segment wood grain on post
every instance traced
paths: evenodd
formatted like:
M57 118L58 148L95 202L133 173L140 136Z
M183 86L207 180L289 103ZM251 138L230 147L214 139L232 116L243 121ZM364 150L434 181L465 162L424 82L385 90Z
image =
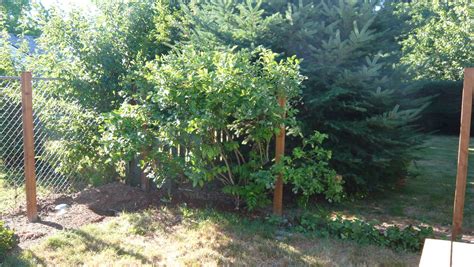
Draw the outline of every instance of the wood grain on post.
M276 179L274 195L273 204L273 212L275 215L282 216L283 196L283 179L282 174L279 174ZM285 126L283 123L280 127L280 131L276 138L275 157L275 163L280 163L281 158L284 154L285 144ZM282 107L284 111L283 116L284 117L286 116L286 112L285 108L286 104L286 99L284 96L280 96L278 99L279 106Z
M25 185L26 191L27 213L27 217L30 222L34 222L38 219L37 212L36 186L35 163L34 140L33 108L32 103L32 76L31 72L23 72L21 75L22 107L23 129L24 159Z
M467 178L468 158L470 135L472 104L474 81L474 68L466 68L464 72L464 81L462 97L461 119L459 143L457 173L455 195L454 201L452 235L451 239L454 241L461 232L463 217L463 213Z

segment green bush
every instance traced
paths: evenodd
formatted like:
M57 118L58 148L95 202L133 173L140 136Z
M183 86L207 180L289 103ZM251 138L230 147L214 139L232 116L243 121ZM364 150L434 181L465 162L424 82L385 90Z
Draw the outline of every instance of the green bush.
M346 240L352 240L362 244L371 244L389 247L398 250L413 251L415 252L421 250L425 239L433 236L433 230L431 227L417 226L410 225L404 228L400 228L396 226L390 226L384 229L378 228L373 224L357 219L351 220L338 217L332 219L329 215L321 213L304 213L299 220L299 224L296 228L302 232L313 232L320 236L326 237L331 236Z
M228 48L199 49L192 46L183 46L149 65L149 71L144 74L145 78L154 88L139 101L139 105L124 105L110 116L103 135L104 148L117 160L130 158L147 149L147 156L142 159L142 163L149 168L148 175L160 185L165 178L175 177L181 174L191 181L194 186L202 186L209 181L217 179L224 185L225 191L236 198L236 206L242 199L251 208L263 204L266 197L265 192L272 187L274 177L265 176L263 181L252 175L271 162L269 145L281 122L292 125L294 110L289 106L289 116L285 119L281 117L282 111L275 100L278 93L285 93L290 101L298 94L298 86L302 79L298 71L298 61L294 58L277 62L274 54L267 50L245 51L236 52ZM179 146L188 149L187 157L169 157L169 148ZM159 147L165 148L162 152L148 148ZM220 137L221 133L225 134L225 138Z
M12 249L15 244L14 232L5 226L3 221L0 221L0 259L3 259L8 251Z
M224 192L235 197L237 208L243 203L250 209L267 204L269 200L267 193L273 188L277 170L285 173L285 180L295 186L294 190L308 196L320 193L327 194L328 198L336 198L340 191L332 187L335 183L335 173L326 165L331 153L319 147L325 136L319 134L308 141L294 160L288 157L282 166L275 167L273 161L273 140L283 122L289 129L288 133L297 133L294 106L299 100L299 87L304 77L299 74L299 61L294 57L279 60L270 50L261 48L236 50L228 47L198 47L191 45L183 45L169 54L149 64L142 76L154 88L145 94L134 104L124 103L121 108L107 115L102 135L103 153L109 156L115 164L140 155L142 166L150 177L161 185L164 179L183 176L195 186L201 186L213 180L221 181ZM285 117L277 101L278 95L285 95L288 100ZM187 149L187 156L170 155L169 149L179 147ZM151 148L162 147L162 151ZM301 180L308 177L307 182Z
M58 138L43 149L49 154L54 153L53 161L60 162L54 171L67 176L72 175L80 180L95 185L105 183L117 177L115 166L106 160L111 158L100 153L101 146L99 129L103 122L101 114L120 108L121 103L136 100L128 98L124 100L123 95L131 96L144 88L138 74L147 62L170 50L169 45L180 39L170 32L168 22L171 10L164 4L168 1L139 0L122 2L114 1L96 1L97 12L93 15L73 9L64 17L60 10L53 7L48 11L48 15L35 18L40 21L42 34L36 41L42 53L33 54L17 62L25 62L25 69L32 69L35 76L60 78L60 81L41 83L46 85L39 89L37 82L34 89L46 94L58 97L44 102L40 120L50 135ZM11 68L2 56L0 60L0 74ZM132 166L138 159L132 157L126 166ZM0 55L4 55L3 43L0 37Z
M142 165L147 171L149 177L161 185L165 179L184 175L195 186L202 186L209 181L217 179L226 187L225 191L235 196L237 206L242 198L251 208L261 203L266 191L271 188L274 177L266 177L265 181L256 182L252 174L267 165L271 166L270 143L282 122L293 126L294 110L289 104L287 117L283 119L281 108L277 105L276 96L281 93L286 94L290 102L298 95L300 83L303 77L299 75L297 58L293 58L277 61L274 54L267 50L259 49L252 51L235 51L227 47L199 48L189 45L183 45L168 55L148 64L148 69L143 72L144 78L153 88L145 94L139 95L136 104L124 103L120 109L110 113L106 117L102 138L104 152L116 164L140 155ZM188 149L187 157L169 156L169 149L178 146ZM158 146L164 150L151 149Z
M283 157L281 164L281 170L279 165L275 165L274 170L275 175L280 172L283 173L284 181L290 185L294 193L300 195L299 204L306 206L309 197L322 193L329 202L335 201L339 201L343 195L343 181L329 165L332 155L331 151L323 148L323 143L329 136L316 131L314 134L302 140L302 146L293 148L291 152L288 156Z

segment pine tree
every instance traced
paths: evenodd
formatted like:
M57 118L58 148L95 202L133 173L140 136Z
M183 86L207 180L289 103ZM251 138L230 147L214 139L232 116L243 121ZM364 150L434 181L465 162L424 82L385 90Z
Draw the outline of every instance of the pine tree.
M264 45L271 46L275 41L275 36L271 29L272 25L277 25L283 21L279 13L269 14L265 14L265 10L262 7L262 0L191 0L189 4L181 4L180 7L184 11L186 24L182 29L189 38L192 43L196 44L216 46L216 45L235 46L238 48L254 48L259 45Z
M385 52L390 48L394 49L395 43L394 37L379 29L382 24L374 3L363 1L339 1L335 3L316 0L290 4L284 9L286 22L273 29L279 31L280 41L275 43L277 50L290 55L295 54L304 59L302 65L304 72L309 78L306 84L303 116L306 131L318 130L329 134L330 141L329 145L334 153L332 164L345 179L347 188L351 191L371 190L407 176L409 165L413 158L413 151L420 144L417 132L412 124L426 105L427 99L412 99L408 101L403 99L414 92L401 90L403 85L397 79L397 74L390 64L397 58Z
M255 1L204 0L194 2L187 14L194 33L190 35L193 42L200 41L203 45L212 42L240 48L263 45L281 53L282 57L295 55L303 60L301 65L303 74L308 77L304 90L304 102L300 109L303 129L307 134L317 130L329 135L328 147L333 151L332 165L344 178L348 190L354 192L369 191L402 179L408 175L408 168L414 157L413 153L420 143L420 135L413 125L430 98L416 98L416 88L406 88L404 73L392 67L400 60L400 46L395 38L401 33L401 27L392 27L397 20L389 6L384 7L377 1L347 1L300 0L282 1L273 0ZM240 22L247 20L252 17L252 27Z

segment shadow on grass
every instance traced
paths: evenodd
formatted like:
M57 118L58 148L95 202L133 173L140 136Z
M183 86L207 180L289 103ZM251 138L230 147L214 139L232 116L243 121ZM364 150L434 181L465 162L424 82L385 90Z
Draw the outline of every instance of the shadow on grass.
M374 193L364 199L356 199L338 204L325 205L327 209L349 216L353 216L367 220L372 220L389 223L395 223L403 225L423 223L433 226L437 232L437 236L446 236L451 223L455 190L457 163L458 136L440 136L436 135L427 138L425 147L417 153L418 158L410 169L411 176L407 177L406 184L402 187ZM474 165L474 149L470 147L468 181L464 214L465 219L463 223L465 232L474 232L474 185L474 168L470 167ZM470 143L474 144L474 138Z
M33 266L40 265L47 266L55 263L73 265L89 264L95 255L108 264L123 260L132 259L148 265L160 265L164 264L193 266L206 264L256 266L285 266L289 265L304 266L336 265L343 266L359 265L370 266L384 264L389 267L405 262L408 256L417 259L415 254L405 254L399 259L397 253L380 247L360 245L353 242L327 239L297 233L267 219L248 217L238 214L207 209L197 209L185 207L170 207L172 208L153 209L137 213L123 214L105 227L88 226L81 229L65 231L47 240L41 245L10 256L5 266ZM155 256L141 251L152 251L159 252ZM132 240L135 245L131 247L123 247ZM107 250L104 254L100 253Z
M113 249L117 255L133 258L139 260L143 264L151 264L152 262L144 255L135 251L130 250L113 243L107 242L88 233L80 229L70 230L64 234L68 235L59 241L51 241L50 247L55 251L61 251L61 248L72 246L73 247L78 240L85 251L90 251L99 252L105 249ZM49 265L41 256L37 256L36 250L24 250L17 248L8 255L2 264L0 261L0 266L47 266ZM61 257L68 258L70 253L78 254L81 251L69 251L67 249ZM80 260L82 261L87 261L86 256ZM125 235L123 242L127 242ZM82 262L81 264L87 263L86 262Z
M70 232L74 234L79 238L80 238L82 242L85 246L87 251L101 251L107 248L112 248L119 255L124 255L140 260L144 264L149 264L151 263L146 256L143 255L143 254L126 249L116 244L111 243L95 237L88 233L80 229L75 229Z
M23 255L23 251L21 248L17 247L2 261L0 261L0 266L5 267L18 267L41 266L47 266L46 262L44 261L40 258L33 252L28 250L26 254L28 255Z
M54 222L49 221L45 221L40 219L37 223L45 225L59 230L63 230L65 228L62 225Z
M198 211L192 218L197 225L207 221L212 223L218 233L217 240L221 234L226 241L211 245L212 249L220 255L219 265L231 265L236 263L244 265L273 266L285 266L289 265L304 266L326 266L330 265L343 266L372 266L376 265L389 266L401 265L409 257L412 263L416 263L418 259L416 254L410 253L400 255L391 250L376 246L361 245L351 241L344 241L318 237L312 234L301 234L285 227L282 228L266 220L260 219L247 219L228 213L216 212L211 210ZM378 253L384 254L378 256Z

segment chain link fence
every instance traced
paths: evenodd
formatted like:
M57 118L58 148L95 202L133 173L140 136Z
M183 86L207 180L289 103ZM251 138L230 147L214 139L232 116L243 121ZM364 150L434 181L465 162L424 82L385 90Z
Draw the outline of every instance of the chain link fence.
M73 121L77 121L75 116L81 116L81 106L72 98L59 94L57 89L59 81L51 79L33 79L32 86L35 163L38 199L45 198L52 194L63 193L68 193L85 185L85 181L77 175L77 171L74 167L74 155L70 155L72 145L79 144L83 141L82 131L74 130ZM19 77L0 77L0 213L11 213L25 205L25 188L23 135L22 101L21 84ZM83 126L94 122L82 120Z
M21 89L20 80L16 78L2 78L0 81L0 169L0 190L1 212L6 212L25 202L24 193L24 172L23 149L23 129L22 116Z

